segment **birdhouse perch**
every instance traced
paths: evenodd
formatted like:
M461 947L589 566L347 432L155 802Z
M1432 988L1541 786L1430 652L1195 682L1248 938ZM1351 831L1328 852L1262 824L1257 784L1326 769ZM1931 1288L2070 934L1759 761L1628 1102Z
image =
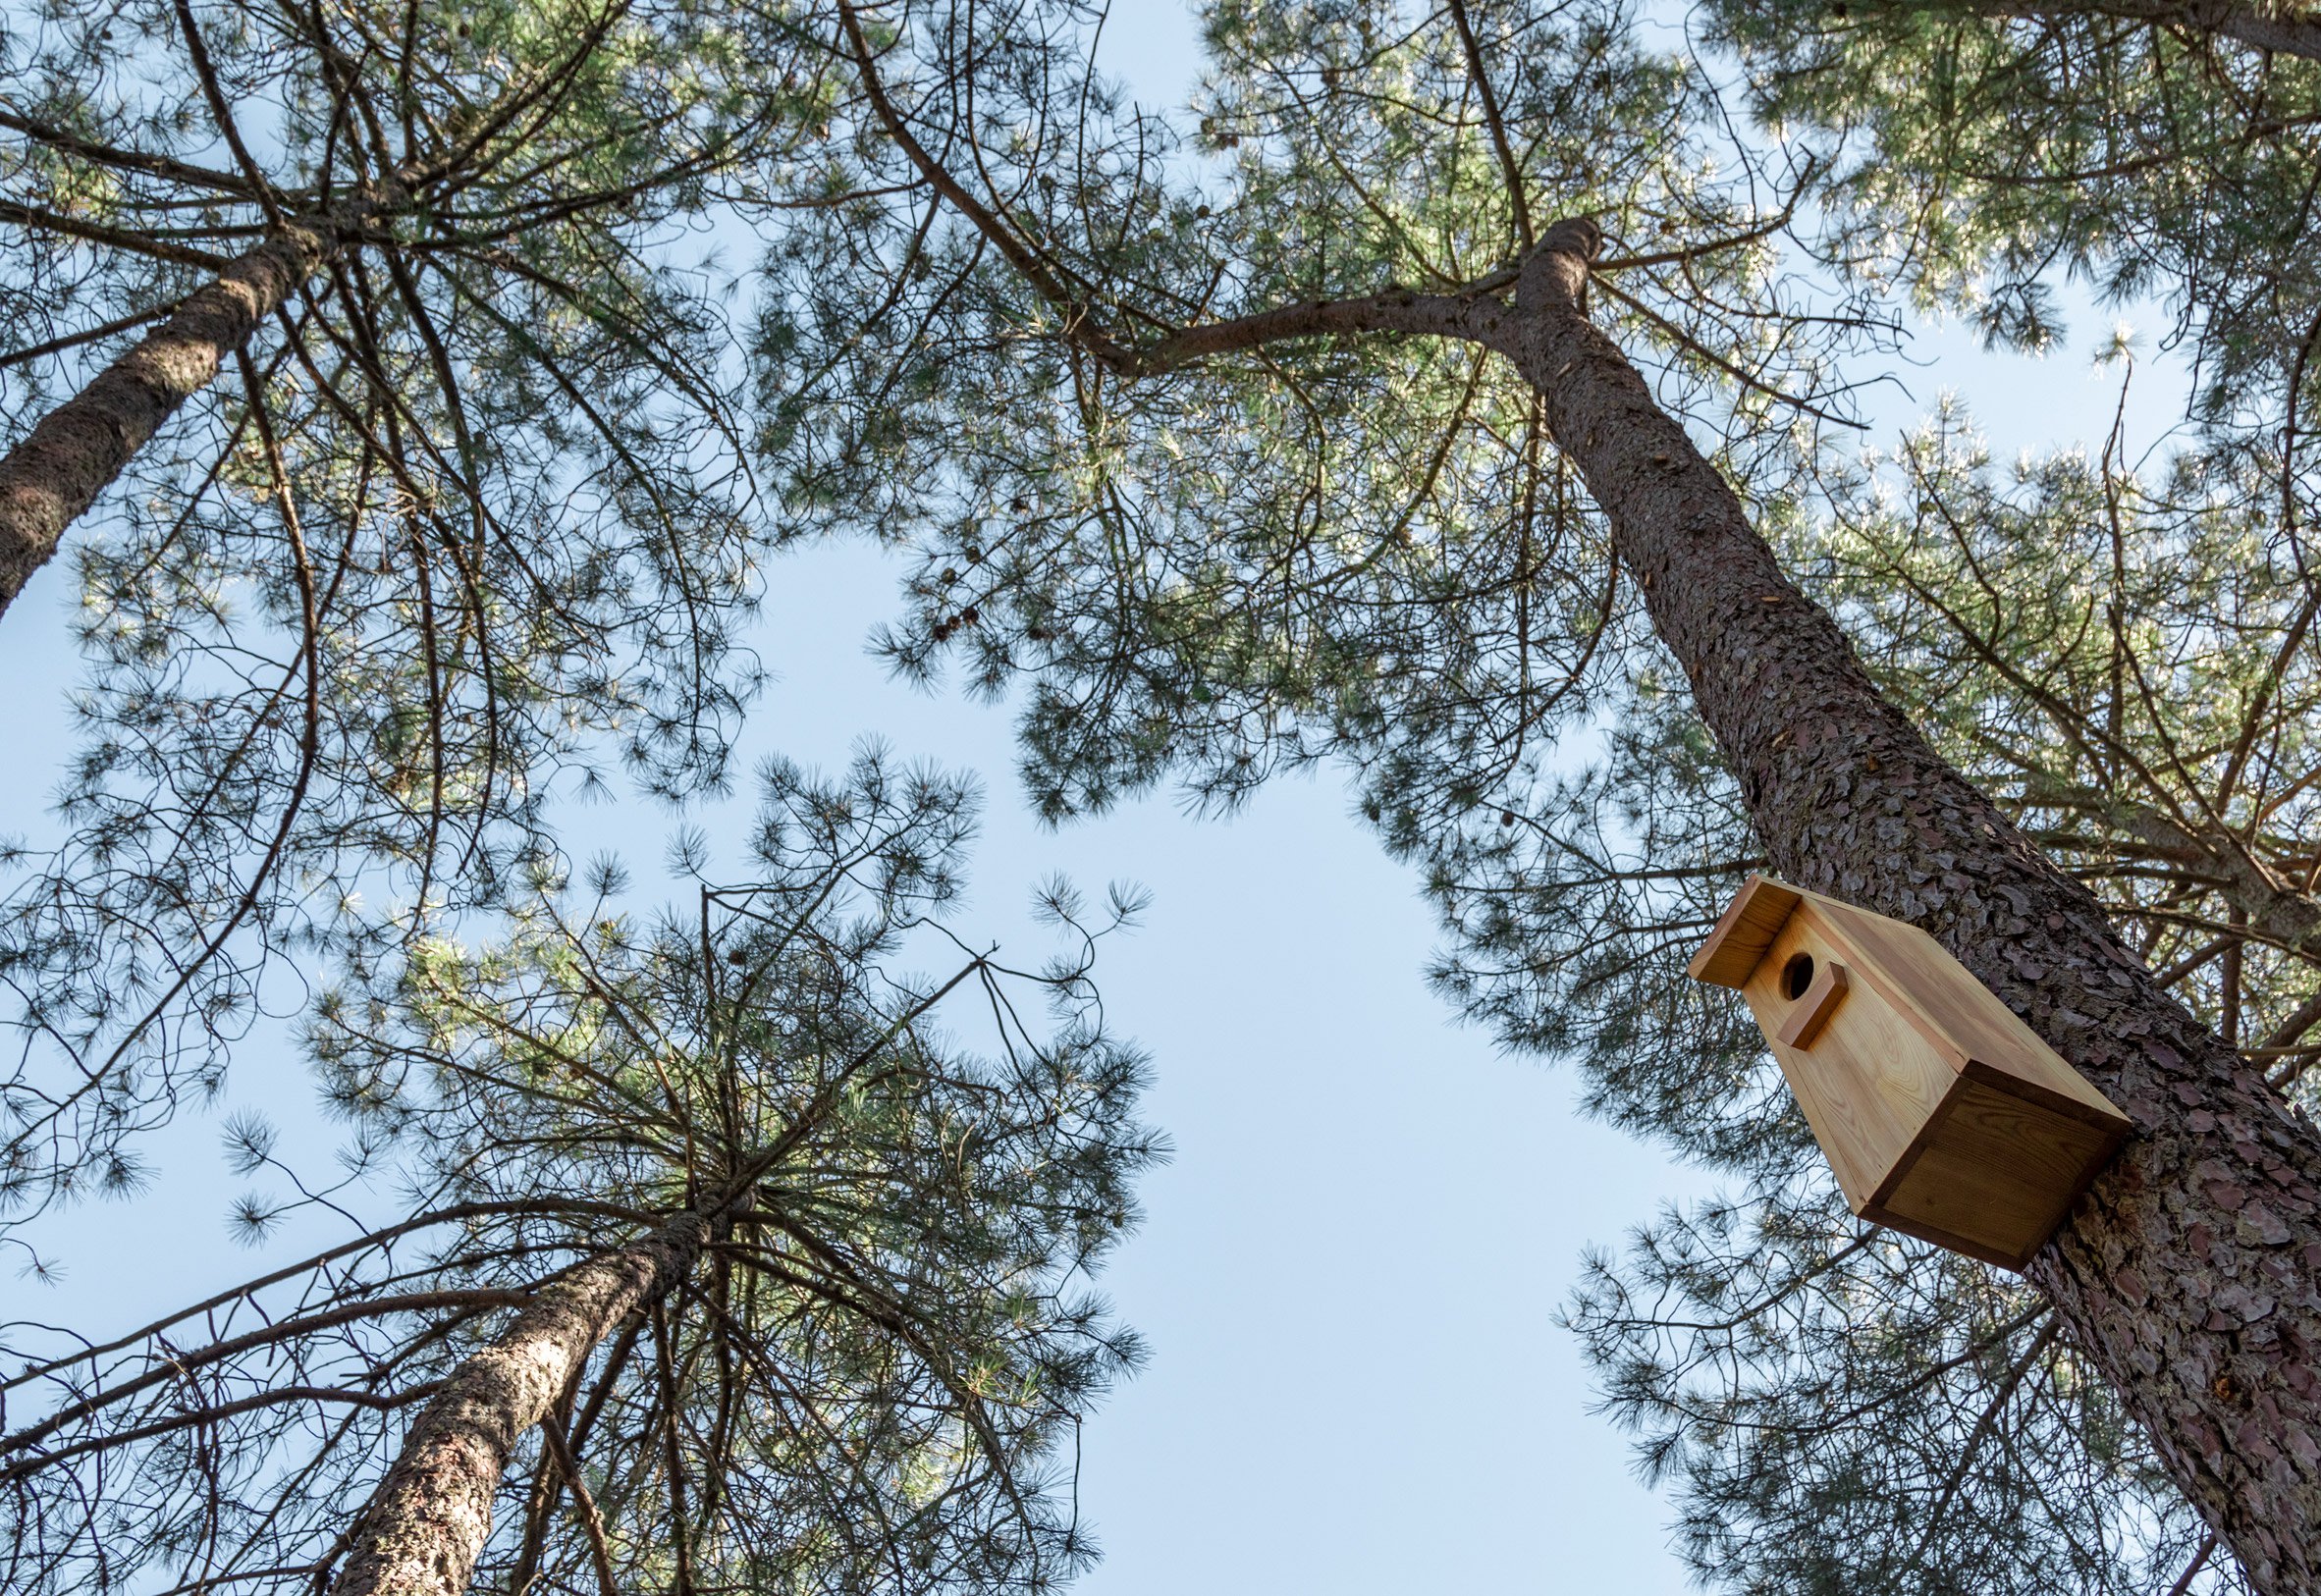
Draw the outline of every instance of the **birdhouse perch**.
M1689 966L1693 978L1743 992L1854 1211L1864 1218L2005 1267L2020 1269L2046 1240L2130 1130L2127 1118L1928 934L1913 926L1753 875Z

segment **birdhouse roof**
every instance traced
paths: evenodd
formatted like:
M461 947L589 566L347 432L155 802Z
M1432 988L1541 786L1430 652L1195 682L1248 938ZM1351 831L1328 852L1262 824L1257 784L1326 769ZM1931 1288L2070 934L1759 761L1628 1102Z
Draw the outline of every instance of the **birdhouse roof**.
M1989 989L1926 932L1913 925L1759 876L1752 876L1688 968L1695 980L1735 988L1744 986L1795 912L1809 913L1819 933L1847 953L1851 978L1866 985L1912 1026L1954 1069L1969 1076L2004 1076L2017 1092L2026 1091L2052 1109L2093 1125L2125 1126L2119 1111Z

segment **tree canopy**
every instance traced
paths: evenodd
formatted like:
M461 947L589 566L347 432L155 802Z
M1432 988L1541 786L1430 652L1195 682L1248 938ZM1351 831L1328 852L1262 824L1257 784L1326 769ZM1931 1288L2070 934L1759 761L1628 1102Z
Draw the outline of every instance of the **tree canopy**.
M511 1588L846 1591L1047 1589L1093 1555L1060 1463L1089 1406L1139 1358L1139 1344L1079 1283L1134 1223L1133 1179L1163 1147L1133 1116L1144 1062L1103 1031L1089 972L1097 940L1134 908L1121 900L1093 921L1061 887L1046 894L1065 946L1056 964L1021 974L973 954L941 929L957 891L976 800L960 781L870 753L838 781L774 766L746 884L703 885L690 911L643 921L618 907L616 878L536 879L483 947L431 939L326 995L307 1026L311 1055L353 1139L353 1158L408 1195L361 1233L132 1333L82 1345L30 1321L8 1327L12 1432L0 1438L0 1502L10 1589L361 1586L365 1547L397 1529L381 1504L353 1511L429 1419L408 1417L456 1384L514 1309L532 1310L623 1248L693 1223L683 1261L576 1357L542 1429L482 1495L503 1532L464 1551L478 1581ZM254 1118L234 1127L245 1171L275 1161L273 1133ZM982 1052L958 1038L962 1002L992 1015ZM940 949L953 958L947 977L913 977L899 961Z
M764 554L785 538L875 538L900 551L905 611L880 639L906 675L1020 699L1022 773L1052 820L1165 782L1226 810L1284 770L1329 763L1384 844L1424 873L1445 947L1432 974L1452 1002L1517 1048L1576 1062L1592 1108L1731 1183L1592 1263L1569 1312L1648 1469L1674 1483L1685 1550L1703 1578L1737 1589L2313 1589L2314 1455L2298 1416L2321 1305L2296 1284L2321 1152L2303 1109L2320 1014L2321 852L2306 838L2321 50L2308 18L2269 8L1707 0L1679 19L1615 0L1218 0L1202 13L1210 71L1180 120L1135 107L1091 66L1104 13L1072 1L469 13L83 8L6 41L23 86L1 91L17 489L118 391L204 337L240 385L183 384L189 413L125 457L130 493L79 547L90 747L54 851L30 855L0 964L25 1001L5 1192L21 1208L136 1178L130 1134L215 1077L277 953L319 951L366 994L316 1033L334 1068L391 1059L501 1082L568 1052L612 1081L626 1016L683 1011L706 1103L739 1070L719 939L751 958L738 898L646 950L599 937L536 884L557 875L548 803L622 760L665 798L714 790L755 681L743 631ZM1924 923L2073 1060L2128 1100L2138 1135L2071 1230L2023 1281L1868 1232L1844 1209L1754 1027L1681 977L1684 959L1748 872L1779 867ZM2185 424L2145 453L2096 418L2086 449L2008 472L1956 409L1894 449L1862 448L1869 386L1889 375L1906 316L1970 317L1990 341L2034 349L2060 338L2059 284L2159 303L2191 378ZM567 1257L640 1245L700 1198L691 1109L674 1197L666 1127L628 1228L560 1232ZM737 351L702 236L760 251L747 347ZM1054 1528L1016 1501L989 1561L937 1562L999 1582ZM476 1144L454 1091L402 1124L457 1162ZM549 1557L560 1468L544 1449L517 1565ZM486 956L443 950L464 915L514 907L514 940ZM276 300L230 338L202 331L258 280ZM690 1556L684 1463L671 1462L660 1503ZM584 1505L568 1567L615 1568ZM442 1290L522 1292L545 1277L443 1275Z
M821 95L811 41L783 11L615 1L602 6L83 5L11 14L0 34L0 414L20 441L3 467L12 560L45 558L62 523L34 515L75 475L66 456L132 424L119 390L204 357L218 382L181 384L184 414L119 461L128 478L74 553L74 621L90 673L77 704L85 749L64 779L61 834L15 855L0 968L18 1000L23 1049L1 1080L9 1207L34 1211L66 1188L135 1180L135 1131L165 1119L185 1090L214 1088L229 1043L252 1023L271 954L402 936L498 894L548 842L546 794L624 770L640 791L672 797L717 787L758 666L742 640L769 534L742 456L723 271L698 233L708 206L745 209L812 131ZM234 338L179 324L108 360L138 330L248 277L262 259L269 304L245 304Z
M2125 1588L2230 1577L2229 1562L2029 1295L1910 1244L1858 1238L1750 1024L1682 980L1682 962L1764 846L1645 616L1651 574L1614 565L1601 513L1546 432L1528 375L1437 332L1487 309L1549 216L1592 214L1607 237L1592 312L1716 455L1802 585L1842 619L1882 688L2063 867L2090 885L2153 970L2286 1083L2301 1074L2311 849L2298 839L2308 600L2296 439L2303 143L2277 131L2311 115L2310 67L2102 17L1995 19L1883 8L1857 25L1704 13L1740 64L1732 80L1651 47L1619 8L1214 7L1198 131L1187 142L1056 65L1062 13L972 37L940 10L865 10L854 33L865 126L888 136L892 202L811 219L779 247L764 334L774 454L792 504L837 527L908 539L918 561L890 649L901 667L1025 694L1025 772L1051 814L1071 815L1173 776L1204 805L1228 806L1284 767L1342 761L1389 846L1426 867L1449 932L1444 988L1520 1047L1582 1054L1598 1110L1738 1176L1747 1194L1604 1267L1573 1311L1654 1467L1678 1469L1698 1571L1743 1589L1837 1588L1876 1568L1900 1588ZM2051 339L2054 277L2077 269L2112 295L2169 294L2204 384L2177 459L2056 458L2003 488L1953 418L1889 460L1848 458L1849 381L1889 345L1891 293L1970 311L1999 340ZM1574 772L1571 740L1607 747L1597 769ZM2236 210L2185 219L2221 183ZM1772 145L1742 130L1746 110L1787 133Z

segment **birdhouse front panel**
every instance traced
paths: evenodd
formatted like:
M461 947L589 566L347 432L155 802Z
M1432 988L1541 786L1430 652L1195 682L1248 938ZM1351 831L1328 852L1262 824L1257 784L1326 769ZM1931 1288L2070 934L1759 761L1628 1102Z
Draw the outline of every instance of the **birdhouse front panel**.
M2019 1267L2037 1250L2128 1131L2127 1119L1933 939L1913 926L1754 876L1692 964L1696 978L1742 991L1856 1213L2009 1268Z
M1874 1199L1893 1169L1902 1161L1953 1084L1953 1075L1891 1003L1879 1001L1862 967L1808 915L1793 915L1741 988L1849 1201L1858 1212Z

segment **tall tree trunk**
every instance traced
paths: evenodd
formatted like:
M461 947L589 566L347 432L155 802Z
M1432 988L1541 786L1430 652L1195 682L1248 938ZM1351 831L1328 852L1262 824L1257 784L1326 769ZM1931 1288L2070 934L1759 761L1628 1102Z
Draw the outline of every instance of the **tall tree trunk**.
M2119 940L2093 895L2060 872L1881 698L1834 620L1787 579L1731 490L1584 309L1589 267L1601 239L1592 223L1566 220L1548 231L1521 273L1513 313L1489 309L1472 332L1512 358L1540 394L1549 430L1607 515L1617 555L1641 586L1653 626L1689 675L1698 710L1737 776L1750 817L1776 870L1796 882L1924 927L2134 1121L2132 1140L2024 1273L2052 1303L2074 1346L2122 1392L2174 1476L2267 1596L2321 1596L2321 1134L2266 1086L2263 1074L2196 1023Z
M2075 16L2103 17L2226 37L2262 51L2321 60L2321 15L2292 6L2247 5L2234 0L1966 0L1966 11L1992 18L2023 18L2048 23ZM1928 8L1915 5L1906 9L1923 14Z
M44 416L27 436L0 461L0 614L56 551L64 533L184 401L214 379L222 364L339 246L335 218L291 224L224 268L217 279L190 294L161 327L107 366L79 394Z
M492 1528L492 1501L519 1438L544 1417L598 1346L626 1315L654 1304L691 1272L708 1233L708 1219L691 1211L635 1245L595 1258L542 1290L499 1339L463 1361L416 1419L394 1465L364 1508L351 1534L351 1553L332 1588L335 1596L462 1596Z

